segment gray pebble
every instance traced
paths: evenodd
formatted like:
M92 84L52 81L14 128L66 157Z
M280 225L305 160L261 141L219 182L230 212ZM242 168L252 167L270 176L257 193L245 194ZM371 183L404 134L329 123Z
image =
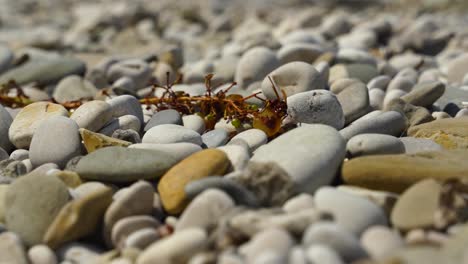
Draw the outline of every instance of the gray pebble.
M370 133L386 134L395 136L399 136L403 132L406 127L406 117L398 112L394 111L382 112L375 112L375 111L368 114L370 116L364 116L352 123L348 126L340 131L340 133L346 141L355 136L359 134Z
M400 138L405 147L405 153L410 154L414 154L419 152L434 151L439 151L443 150L443 147L432 140L431 139L427 139L408 137L404 137Z
M62 103L70 101L74 101L87 98L92 98L96 95L98 91L94 84L89 81L84 79L80 76L76 75L72 75L64 78L59 82L53 92L52 96L57 102Z
M144 215L137 215L135 216L131 216L125 217L117 221L112 228L111 235L112 244L117 248L121 249L125 247L126 239L133 233L139 230L149 228L156 230L162 224L152 216Z
M22 161L29 158L29 151L25 149L17 149L10 154L10 158L16 160Z
M31 264L54 264L58 263L57 257L56 256L54 252L48 246L44 245L38 245L31 247L28 251L28 256L31 261Z
M234 140L240 139L244 140L247 144L250 150L250 152L254 152L257 148L267 143L268 139L266 133L259 129L249 129L247 130L242 132L238 134L231 139L231 141Z
M265 47L256 47L249 50L243 54L238 63L236 69L235 80L241 88L246 88L252 83L257 81L261 81L266 75L274 70L280 66L280 62L277 58L275 53L269 49Z
M308 261L312 263L331 264L343 264L345 263L340 256L341 255L338 255L336 251L328 246L319 244L314 244L307 248L305 254L307 258Z
M198 145L202 145L203 141L201 136L196 132L192 130L179 125L169 124L165 124L156 126L147 131L144 135L142 139L142 143L157 143L161 144L174 143L181 143L181 142L197 144Z
M125 130L130 129L136 131L140 131L141 127L141 123L140 121L136 116L132 115L125 115L114 119L108 123L103 128L98 131L98 133L103 134L107 136L111 136L116 130Z
M154 242L161 238L161 236L156 229L152 228L142 228L130 234L126 239L124 243L124 248L135 248L143 250L144 249Z
M13 119L9 112L0 104L0 148L2 148L6 151L9 152L13 149L14 145L10 142L8 134L9 128L13 121Z
M112 118L112 111L111 106L107 103L103 101L93 100L94 101L87 102L82 105L75 110L69 118L73 120L77 123L80 128L84 128L94 132L98 131L106 125Z
M167 124L182 125L182 120L181 116L179 112L173 109L166 109L168 110L163 110L155 113L151 118L144 128L145 132L152 128L153 127L164 124Z
M215 129L204 133L201 137L201 138L205 146L209 148L214 148L218 147L223 146L227 143L229 139L227 130L222 129Z
M205 122L203 118L201 116L194 114L192 115L184 115L182 118L183 122L183 126L191 129L195 131L201 135L205 132L206 128Z
M126 115L133 115L138 118L141 123L143 124L143 112L140 104L138 100L134 97L130 95L122 95L115 97L107 101L111 106L113 114L113 117L118 117L116 118Z
M152 70L147 63L141 60L133 59L128 60L124 60L111 65L108 70L107 75L110 82L114 82L122 77L128 77L132 79L137 89L145 87L151 77Z
M348 141L347 146L347 150L349 157L357 157L367 155L373 155L396 154L400 154L405 153L405 147L403 143L397 138L393 136L381 134L360 134L353 137Z

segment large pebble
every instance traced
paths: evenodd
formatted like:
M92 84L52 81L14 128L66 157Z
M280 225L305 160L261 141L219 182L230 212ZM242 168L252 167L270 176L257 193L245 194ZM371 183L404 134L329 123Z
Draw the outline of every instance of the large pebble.
M194 114L192 115L184 115L182 118L184 127L189 128L195 131L200 134L204 134L203 133L206 129L206 125L204 120L201 116Z
M7 229L19 235L26 245L31 246L42 242L43 237L47 229L61 209L69 201L69 194L66 185L56 177L52 175L31 175L31 174L19 178L10 185L5 198L5 221Z
M337 98L341 106L344 116L346 125L348 124L369 112L370 111L369 92L367 88L364 83L358 81L354 81L337 94Z
M188 128L179 125L169 124L162 124L164 125L159 125L152 128L145 133L142 139L142 143L156 143L163 144L174 143L178 143L182 142L195 144L200 145L203 143L200 134Z
M247 263L257 263L258 259L266 252L274 252L280 259L283 263L287 261L288 254L293 245L293 240L289 233L282 229L271 227L273 228L266 229L258 233L245 245L241 249L241 253L246 256Z
M368 83L368 82L379 74L375 66L368 64L355 63L351 64L337 64L330 68L330 72L329 83L332 83L337 80L344 78L352 78L357 79L364 83Z
M356 236L339 225L332 222L320 222L309 226L309 227L305 232L302 239L302 243L307 246L314 245L325 245L336 251L346 262L351 262L362 258L366 258L367 254L360 244Z
M291 43L283 46L278 50L277 54L278 58L282 64L284 64L295 61L300 61L308 63L312 63L323 53L323 49L319 45L303 43Z
M268 142L268 138L266 134L266 133L259 129L249 129L247 130L242 132L238 134L231 139L231 141L236 141L234 140L240 139L244 140L247 144L251 152L255 151L257 148L267 143Z
M315 244L308 247L305 253L307 260L312 263L334 264L344 264L343 260L342 259L335 250L328 246L319 244Z
M167 124L182 125L182 120L181 116L179 112L173 109L166 109L168 110L163 110L155 113L151 118L144 128L145 132L152 128L153 127L164 124Z
M274 70L280 66L280 62L277 58L275 53L269 49L265 47L255 47L245 52L238 62L236 70L235 79L239 86L245 89L251 84L257 81L261 81L266 75Z
M223 129L218 128L207 132L202 135L201 138L203 142L204 145L208 148L214 148L222 146L226 144L229 139L228 135L229 136L227 131Z
M434 151L443 150L442 146L430 139L417 138L411 137L404 137L400 138L401 141L404 145L406 154L412 154L420 152L430 151Z
M107 136L111 136L118 130L126 130L130 129L136 132L140 131L142 122L135 116L133 115L125 115L114 119L108 123L103 128L96 132L103 134Z
M347 152L350 157L355 157L369 155L392 154L398 154L405 153L405 147L401 140L393 136L381 134L360 134L351 138L347 143Z
M269 143L257 149L251 160L258 162L266 162L270 161L277 162L290 176L297 188L297 191L309 192L313 192L319 187L330 183L333 179L338 168L342 162L345 155L345 142L336 130L329 126L316 124L294 129L278 137Z
M158 184L158 189L164 209L171 214L176 214L182 211L186 207L188 203L184 189L187 184L192 181L210 176L219 175L224 175L230 166L230 162L226 154L220 150L212 149L207 149L196 153L183 160L171 168L161 179Z
M385 226L374 226L367 229L362 235L360 240L363 247L369 254L374 260L379 260L390 256L399 249L404 248L404 241L400 234L395 230L393 230Z
M325 89L326 85L326 80L324 80L319 72L310 64L303 62L292 62L281 66L270 73L262 80L261 88L264 95L269 99L278 99L271 82L268 77L271 77L276 87L278 93L282 99L281 90L285 90L284 91L288 97L294 94L311 90Z
M17 148L21 148L28 149L32 139L34 133L39 126L41 122L49 117L54 116L68 116L68 111L64 107L60 105L47 102L37 102L26 106L20 111L14 119L9 129L9 139Z
M406 127L406 117L400 113L395 111L381 112L374 111L364 116L352 123L348 126L339 131L342 137L348 140L357 135L367 133L371 133L386 134L395 136L399 136L403 131Z
M176 232L189 228L196 227L204 229L208 231L217 225L219 219L235 206L235 204L231 197L222 191L215 189L208 189L198 195L188 206L183 212L178 221L176 227Z
M463 78L467 72L466 70L468 63L468 54L464 53L456 58L449 62L447 66L448 80L451 82L461 83L463 80Z
M54 116L43 121L36 130L31 140L29 157L33 166L36 167L46 163L56 163L60 168L64 168L67 162L74 157L80 155L81 151L81 142L77 124L72 120L66 117L58 116Z
M146 86L150 78L151 78L152 70L146 62L141 60L133 59L125 60L116 63L110 66L107 75L110 82L114 82L122 77L129 77L134 83L137 88L142 88Z
M342 107L336 96L328 90L314 90L313 91L301 92L288 97L287 101L288 103L288 107L287 111L290 118L296 122L310 124L322 124L331 126L337 129L343 128L345 122L345 118Z
M115 97L107 101L111 106L113 114L113 117L119 117L127 115L133 115L139 119L141 124L145 123L144 122L143 115L143 111L141 105L138 100L134 97L130 95L121 95L116 97Z
M316 208L333 214L335 222L349 231L359 236L366 228L375 225L386 225L387 223L385 212L374 203L365 198L338 190L331 187L321 187L315 194L314 199Z
M412 91L402 97L403 100L413 105L418 106L429 107L435 102L444 94L445 90L445 85L440 82L428 82L422 83L417 85L413 87Z
M0 252L3 254L0 254L0 263L23 264L28 264L29 262L26 253L25 248L20 239L15 233L11 232L5 232L0 234Z
M453 150L451 151L441 151L421 152L413 154L383 155L368 156L352 159L344 163L342 169L342 177L346 183L376 190L382 190L400 193L418 181L431 178L442 181L454 178L463 179L468 171L468 166L463 160L464 155L468 155L465 150Z
M1 105L0 106L0 148L4 149L5 151L10 152L13 148L14 147L10 140L8 136L10 125L12 124L13 120L13 119L9 112Z
M200 146L192 143L185 143L180 143L158 144L149 143L145 143L133 144L128 147L130 148L141 149L156 150L161 152L165 152L179 161L184 159L194 153L203 149Z
M156 179L163 175L166 171L174 165L177 161L176 159L164 152L152 150L138 149L130 149L122 147L106 147L95 151L81 158L76 167L76 172L83 178L89 180L95 180L111 182L130 182L142 179Z
M96 95L98 91L94 85L94 84L89 81L84 79L77 75L72 75L64 78L59 82L54 90L52 97L59 103L63 103L71 101L76 101L82 99L92 98Z
M31 264L57 264L58 262L57 258L54 252L50 248L45 245L38 245L31 247L28 251L28 256L31 262Z
M63 207L48 228L44 236L43 240L45 244L52 248L56 248L63 244L63 243L76 240L91 234L97 230L106 209L111 204L113 192L111 188L102 185L87 194L70 202Z
M199 251L202 250L205 245L207 237L207 233L203 230L198 228L189 228L176 233L168 237L153 243L140 254L137 259L136 264L151 264L156 262L161 264L184 263L192 256Z
M148 215L136 215L134 216L130 216L122 218L113 225L111 233L111 240L113 245L121 250L125 246L125 242L128 236L129 236L136 231L143 229L151 228L155 230L162 224L153 217Z
M391 222L395 227L404 231L419 228L429 228L434 226L435 222L435 216L439 206L440 197L442 193L442 185L433 179L426 179L428 180L421 181L407 189L398 199L392 211L391 218Z
M76 122L80 128L84 128L95 132L105 126L112 118L112 111L111 106L107 103L103 101L94 100L89 102L85 103L76 109L73 113L70 118Z
M426 123L411 127L408 131L408 135L413 137L430 139L441 145L443 147L447 149L468 149L468 131L467 126L468 122L468 118L462 117L463 118L449 119L441 119Z

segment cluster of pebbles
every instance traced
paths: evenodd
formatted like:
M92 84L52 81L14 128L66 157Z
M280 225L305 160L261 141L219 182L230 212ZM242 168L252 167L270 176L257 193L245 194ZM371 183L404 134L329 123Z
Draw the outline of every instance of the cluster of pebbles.
M468 107L468 19L455 12L387 8L388 1L374 1L368 6L331 6L315 1L199 1L195 3L164 1L48 1L7 1L1 11L0 45L0 102L21 94L7 86L13 79L32 103L19 109L0 104L0 263L23 264L133 264L167 263L274 264L313 264L468 263ZM267 100L278 100L268 77L287 95L287 113L282 134L274 138L246 123L236 127L222 118L211 131L198 114L182 114L172 109L158 111L139 102L145 95L162 96L162 89L151 90L153 83L165 83L169 72L169 83L182 74L182 83L171 88L197 97L206 94L204 76L213 72L213 83L238 83L229 93L246 96L257 92ZM71 111L64 106L79 99L85 102ZM264 102L252 97L248 102L262 109Z

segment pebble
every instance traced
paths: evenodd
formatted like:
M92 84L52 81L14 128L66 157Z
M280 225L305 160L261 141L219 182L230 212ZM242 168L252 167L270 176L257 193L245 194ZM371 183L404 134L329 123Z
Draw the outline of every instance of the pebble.
M117 118L120 117L127 115L131 115L136 116L142 125L144 122L143 115L143 111L141 106L138 100L134 97L130 95L121 95L106 101L111 105L113 116Z
M181 125L183 124L181 116L178 111L171 109L166 109L168 110L163 110L158 112L154 114L144 128L145 133L146 132L153 127L164 124L168 124Z
M338 190L364 198L371 201L379 207L383 209L388 217L399 195L391 192L381 191L363 188L350 185L341 185L335 188L339 189Z
M125 60L112 64L108 69L107 76L110 82L114 82L122 77L129 77L134 83L137 88L144 88L150 79L151 78L152 70L147 63L141 60L135 59L131 59Z
M143 181L138 181L130 186L120 197L115 197L114 200L106 210L104 216L104 236L107 243L109 246L111 243L111 233L114 226L119 220L130 216L143 215L150 215L152 211L153 207L154 191L153 187L150 183Z
M13 119L9 112L1 105L0 106L0 148L4 149L5 151L10 152L14 147L9 138L9 130L11 125L13 121Z
M86 129L80 127L79 131L82 141L83 139L83 144L86 149L87 152L90 153L98 149L104 148L105 147L116 146L127 147L131 145L131 142L126 141L106 136L102 134L96 133Z
M230 165L230 161L225 153L216 149L206 149L193 154L178 163L165 173L159 182L157 187L164 209L170 214L177 214L184 210L188 203L184 189L186 185L192 181L215 175L224 175L227 171Z
M349 193L344 192L331 187L322 187L315 192L314 199L314 203L316 208L333 214L334 222L359 237L368 227L375 225L387 225L387 219L384 211L368 199Z
M293 197L286 201L282 207L283 210L288 213L298 212L302 210L315 208L315 204L313 196L304 192Z
M405 244L403 239L397 231L385 226L372 226L367 229L361 236L361 245L369 254L374 260L381 260L394 254L398 250L404 247Z
M48 228L44 235L43 242L51 248L56 248L67 242L76 240L89 235L95 232L100 224L105 211L112 201L112 196L113 192L111 188L101 185L90 192L66 204L60 211Z
M305 255L308 261L312 263L334 264L344 264L342 258L338 255L336 251L328 246L319 244L314 244L309 247L305 250Z
M360 244L356 236L339 225L332 222L318 222L308 227L303 236L302 240L302 244L306 246L321 245L327 246L338 253L345 262L351 262L360 259L366 258L367 254Z
M447 77L449 81L453 82L460 83L463 81L463 77L465 76L466 72L466 68L468 64L468 54L464 53L459 56L448 63L447 67L447 71L448 75Z
M331 126L337 129L342 129L345 123L345 118L342 107L337 97L329 91L325 90L314 90L305 92L297 93L287 98L288 104L288 118L289 118L298 123L313 124L322 124Z
M196 132L188 128L186 128L180 125L168 124L163 124L154 127L147 131L144 135L142 139L142 143L154 143L158 144L179 143L183 142L188 143L192 143L198 145L202 145L203 141L201 136Z
M150 228L154 230L161 226L161 223L153 217L146 215L136 215L134 216L129 216L122 218L116 222L112 228L111 235L111 240L113 245L117 248L121 249L125 247L127 238L133 233L139 230L146 229Z
M14 58L14 54L10 49L9 47L5 45L1 45L0 48L0 73L2 73L10 68L11 64L12 63Z
M464 149L468 148L468 130L466 129L468 122L468 118L457 118L455 119L441 119L430 122L416 126L411 127L408 131L408 135L412 137L430 139L437 143L446 149Z
M94 261L98 261L98 257L101 252L102 251L91 245L77 242L73 242L65 245L60 248L56 251L58 258L62 260L61 264L64 262L68 264L73 263L91 263Z
M351 138L347 143L347 152L350 157L355 157L369 155L402 154L400 153L405 153L405 146L401 140L393 136L381 134L360 134Z
M2 223L4 222L5 210L5 200L6 194L8 190L9 186L8 184L1 184L0 187L0 223Z
M140 254L137 259L136 264L148 264L157 262L163 264L178 263L182 263L188 260L192 256L203 248L206 242L207 234L203 229L197 228L189 228L176 233L168 237L153 243Z
M338 168L342 162L345 155L345 143L343 139L335 129L325 125L316 124L305 127L300 127L292 130L278 137L269 143L257 149L251 161L258 162L267 162L271 161L276 162L287 172L295 184L298 191L307 192L313 192L321 186L329 184L333 179Z
M236 68L234 80L238 83L239 87L246 89L249 85L257 81L261 81L268 74L280 66L281 64L276 55L273 51L265 47L254 47L243 54L238 63Z
M415 85L411 91L407 94L401 97L403 100L413 105L418 106L429 107L435 102L444 94L445 90L445 85L440 82L427 82Z
M131 182L143 179L156 179L160 177L178 161L164 152L152 150L140 149L133 149L121 147L106 147L95 151L87 155L80 159L76 167L76 172L84 179L118 183Z
M410 78L396 76L396 77L392 79L388 85L387 89L387 93L388 92L395 90L403 91L403 92L407 93L411 92L415 84Z
M57 102L62 103L88 98L93 98L98 92L98 91L94 84L78 75L71 75L62 79L57 85L53 92L52 96Z
M340 92L336 96L342 108L345 120L345 124L348 124L362 116L370 112L369 93L367 88L364 83L357 81L350 84Z
M294 242L292 238L289 233L284 230L277 228L272 227L264 230L256 234L247 244L242 246L240 250L241 254L245 256L247 263L257 263L258 259L266 252L274 252L278 257L282 261L278 263L283 263L287 261L288 253L292 247Z
M391 213L391 223L397 228L401 230L406 231L418 228L429 228L435 225L435 216L439 206L439 201L442 191L442 185L432 179L426 179L415 184L408 188L398 199Z
M454 150L450 151L441 151L421 152L414 154L381 155L360 157L344 163L342 169L342 175L343 179L346 183L376 190L381 190L400 193L415 183L421 180L430 178L440 180L445 180L455 178L462 179L462 175L468 170L468 167L464 165L462 157L466 154L464 150ZM414 170L415 166L417 166L418 170ZM374 176L379 174L379 178Z
M19 178L12 183L8 189L5 199L5 222L8 230L16 233L27 246L32 246L41 243L44 235L47 229L61 209L69 201L69 194L66 185L56 177L52 175L38 175L30 174Z
M127 248L135 248L143 250L149 246L151 244L160 239L160 235L157 230L156 230L152 228L144 228L134 232L127 237L124 243L124 247ZM131 260L130 263L132 263Z
M32 139L33 135L42 122L49 117L56 116L61 116L68 117L68 111L64 107L60 105L47 102L37 102L28 105L21 110L14 119L9 129L9 139L17 148L21 148L28 149Z
M55 254L50 248L45 245L38 245L31 247L28 251L28 256L32 264L57 264L58 262L57 258Z
M284 45L277 51L277 56L280 61L282 65L288 63L295 61L300 61L308 63L312 63L323 53L323 49L318 45L314 44L302 43L293 43Z
M115 139L116 139L129 142L132 144L136 144L141 143L141 138L138 132L132 129L118 129L113 132L111 137Z
M366 64L355 63L351 64L336 64L330 68L330 76L328 82L332 83L337 80L344 78L357 79L364 83L367 83L375 77L379 75L376 67L372 65Z
M240 139L244 140L247 144L249 148L250 152L254 152L257 148L267 143L268 139L266 133L259 129L248 129L248 130L241 132L232 138L231 141Z
M225 145L227 146L223 146L216 148L219 150L223 151L227 156L231 164L230 170L239 171L243 170L247 165L251 157L251 155L248 147L237 145Z
M206 128L205 122L203 118L198 115L194 114L192 115L186 115L182 116L183 126L185 127L193 130L201 135L205 132Z
M93 100L94 101L87 102L82 105L75 110L70 117L73 120L77 123L80 128L84 128L91 131L96 132L103 128L107 123L111 121L112 117L112 110L109 104L103 101Z
M222 191L215 189L207 189L194 198L180 216L175 228L176 232L189 228L201 228L207 231L211 230L216 226L219 219L235 206L235 203L231 197Z
M20 239L15 233L11 232L4 232L0 234L0 252L3 252L0 255L0 263L6 263L25 264L29 263L25 250L25 248Z
M388 86L392 79L389 76L385 75L380 75L376 77L375 77L368 82L367 85L368 89L370 90L378 88L384 91L386 91Z
M282 98L280 89L284 91L287 96L311 90L323 90L326 86L326 80L324 80L318 71L310 64L296 61L285 64L277 68L268 74L266 78L262 80L261 89L265 97L273 100L278 99L268 76L272 79L276 87L277 92L280 96Z
M397 111L406 116L409 126L414 126L435 120L430 113L426 108L412 105L408 103L401 99L393 99L384 106L384 110L389 111Z
M22 161L29 158L29 151L25 149L19 149L12 151L9 157L11 159Z
M385 95L385 91L379 88L374 88L369 91L369 103L370 107L374 110L379 110L383 108Z
M46 119L38 126L32 138L30 146L29 158L34 168L35 167L48 163L56 163L60 168L64 168L67 162L72 158L81 154L81 144L80 136L78 132L78 125L72 120L66 117L60 116L54 116Z
M355 121L348 126L344 128L339 131L342 137L347 141L353 137L360 134L370 133L385 134L389 135L398 136L403 132L406 127L406 117L398 112L394 111L382 112L377 112L373 111L366 115Z
M442 146L430 139L417 138L411 137L401 137L400 139L401 141L404 145L406 154L414 154L419 152L432 151L436 151L443 150Z
M0 148L0 161L10 158L9 157L8 153L4 150L4 149Z
M228 141L229 140L228 133L226 130L217 128L219 129L210 130L202 135L201 136L201 141L202 139L204 145L208 148L214 148L222 146L224 146Z

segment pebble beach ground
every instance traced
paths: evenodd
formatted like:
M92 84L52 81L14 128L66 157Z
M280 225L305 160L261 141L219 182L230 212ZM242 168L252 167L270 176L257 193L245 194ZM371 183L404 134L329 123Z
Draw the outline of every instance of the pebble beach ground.
M143 1L0 0L0 264L213 264L410 264L431 263L468 264L468 18L466 2L445 0L395 1L258 0Z

